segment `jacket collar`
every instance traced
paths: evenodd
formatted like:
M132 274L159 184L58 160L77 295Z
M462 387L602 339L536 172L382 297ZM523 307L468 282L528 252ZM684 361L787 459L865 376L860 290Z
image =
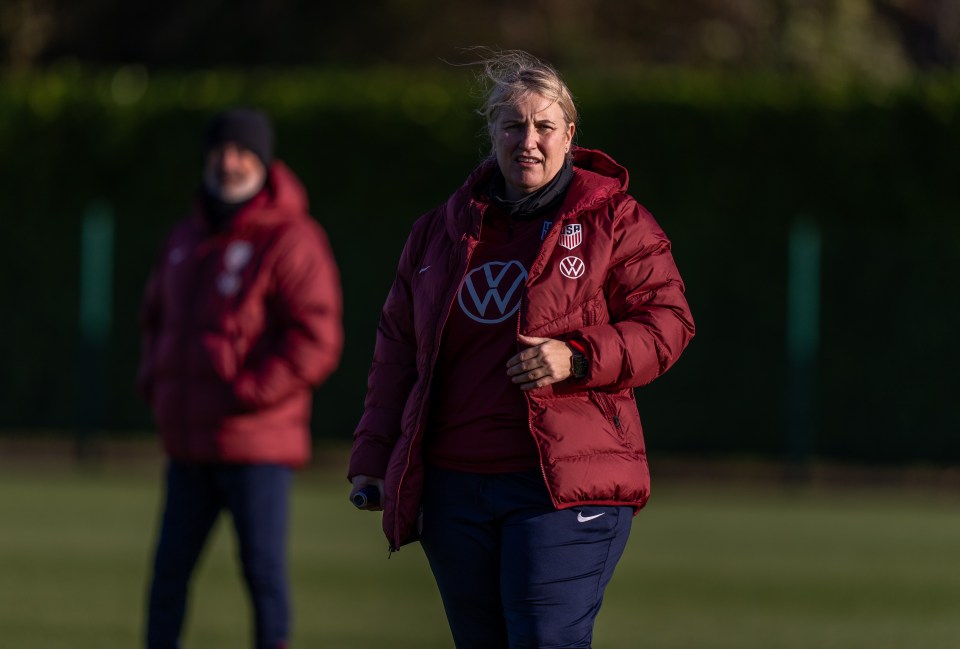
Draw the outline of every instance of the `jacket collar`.
M309 213L309 204L306 191L300 180L282 161L274 160L270 167L264 188L256 195L248 203L229 219L229 224L224 226L224 230L234 230L252 223L283 220L289 219L296 215ZM195 201L192 213L192 218L195 226L208 231L209 225L203 213L204 208L202 198L198 197Z
M629 178L627 170L601 151L577 147L573 149L574 167L574 177L557 214L557 221L568 219L585 210L596 208L616 195L627 191ZM448 200L444 207L444 217L447 234L454 242L465 236L478 238L483 215L490 204L489 198L484 195L483 190L490 181L497 164L494 158L487 158L470 174L464 183Z

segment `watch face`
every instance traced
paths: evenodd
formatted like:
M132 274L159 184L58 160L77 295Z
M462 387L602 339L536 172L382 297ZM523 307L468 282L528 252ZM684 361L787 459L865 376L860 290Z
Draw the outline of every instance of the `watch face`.
M588 365L586 357L580 353L574 353L572 357L572 373L575 378L582 378L587 373Z

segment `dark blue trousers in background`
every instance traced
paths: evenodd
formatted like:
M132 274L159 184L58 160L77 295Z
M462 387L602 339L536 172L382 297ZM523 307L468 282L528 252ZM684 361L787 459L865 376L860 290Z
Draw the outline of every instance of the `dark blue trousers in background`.
M457 649L537 649L590 648L594 622L601 605L603 594L627 542L633 514L632 507L592 506L561 510L554 509L540 473L474 474L428 468L424 494L421 543L437 582Z
M292 480L292 470L284 465L262 465L190 464L171 462L167 470L165 503L155 557L148 604L147 649L180 649L179 639L185 616L189 580L213 525L223 509L230 511L236 535L243 572L252 602L255 618L255 648L260 649L279 649L285 647L288 639L290 611L286 562L289 493Z

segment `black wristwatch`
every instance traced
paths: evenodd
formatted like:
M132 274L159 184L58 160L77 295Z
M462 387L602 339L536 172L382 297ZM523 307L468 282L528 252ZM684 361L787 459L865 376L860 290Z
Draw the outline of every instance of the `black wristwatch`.
M589 366L589 362L586 356L581 352L577 350L573 350L571 358L571 373L573 377L579 379L585 377L588 371Z

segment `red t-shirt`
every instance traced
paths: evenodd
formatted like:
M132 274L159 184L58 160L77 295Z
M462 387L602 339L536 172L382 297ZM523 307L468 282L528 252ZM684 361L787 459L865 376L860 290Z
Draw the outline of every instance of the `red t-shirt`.
M430 420L427 427L426 463L449 469L480 473L497 473L529 470L539 466L539 455L528 426L527 403L522 391L506 374L506 361L520 351L517 341L520 302L530 266L538 251L548 224L541 218L516 223L491 206L486 215L480 241L476 247L444 328L435 373Z

